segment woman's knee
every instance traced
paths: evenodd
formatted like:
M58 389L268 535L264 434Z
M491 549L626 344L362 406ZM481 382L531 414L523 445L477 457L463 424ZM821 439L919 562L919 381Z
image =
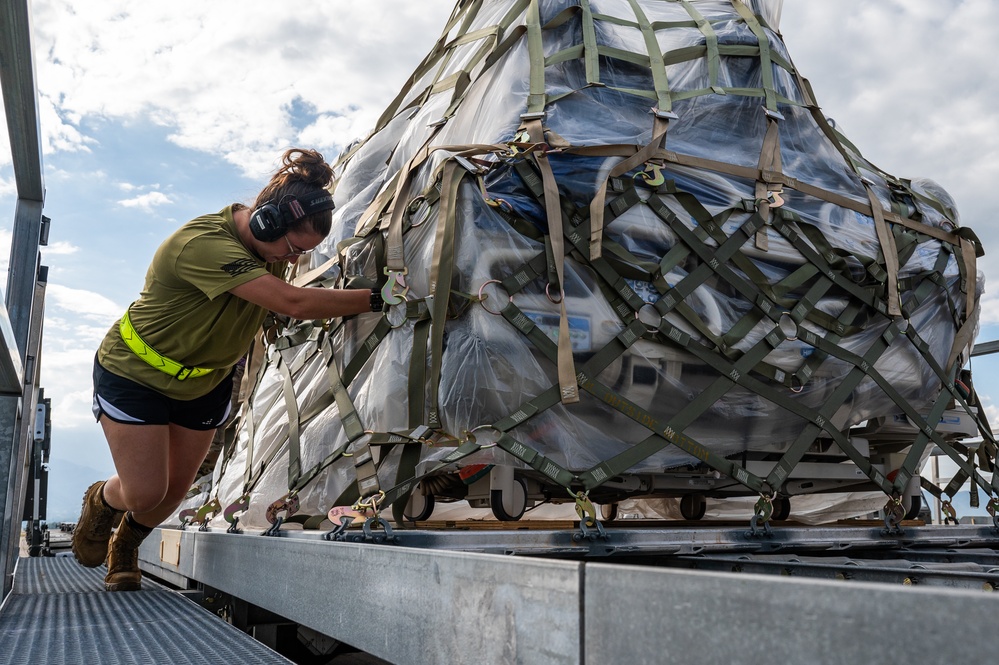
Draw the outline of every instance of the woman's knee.
M162 502L164 506L170 505L175 507L181 504L187 497L192 488L193 480L190 479L186 478L171 478Z
M131 487L122 483L121 492L126 504L125 508L134 513L146 513L154 510L162 504L168 495L168 487L150 482L136 487Z

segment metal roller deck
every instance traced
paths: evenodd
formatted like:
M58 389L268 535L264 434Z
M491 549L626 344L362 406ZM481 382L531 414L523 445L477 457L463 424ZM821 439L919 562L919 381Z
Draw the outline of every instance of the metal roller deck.
M12 592L0 612L0 663L62 665L86 663L147 665L161 663L200 665L208 660L231 663L269 665L287 664L291 662L248 635L214 616L182 594L149 580L144 581L143 590L136 592L106 593L103 588L104 568L88 569L78 564L71 556L19 558Z

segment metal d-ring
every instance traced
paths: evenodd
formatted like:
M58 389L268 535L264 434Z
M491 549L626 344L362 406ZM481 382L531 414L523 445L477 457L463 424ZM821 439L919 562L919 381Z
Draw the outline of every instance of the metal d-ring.
M496 432L502 437L503 432L491 424L475 426L473 429L467 432L469 441L477 443L477 438L474 433L481 430L492 430ZM498 445L498 441L496 442L487 443L479 445L479 449L485 449L495 447Z
M408 301L409 303L408 293L403 294L401 302L389 305L385 315L388 320L390 328L394 330L403 326L406 322L408 318ZM401 309L402 313L401 317L398 322L393 322L393 314Z
M796 341L798 338L798 325L794 320L790 312L784 310L781 314L777 324L784 336L786 341ZM787 326L785 326L785 322L789 322Z
M551 303L556 304L561 304L564 299L564 290L560 288L558 295L558 299L553 298L551 294L551 281L546 284L545 290L546 296Z
M500 316L502 311L494 311L490 309L484 304L488 294L484 294L484 291L487 286L494 283L502 286L501 280L492 279L485 282L479 287L478 296L479 303L483 308L484 310L493 315ZM508 296L508 302L512 302L512 296Z
M428 215L418 222L413 221L414 214L419 210L420 204L428 202L426 196L422 195L417 195L409 204L406 210L410 223L411 228L417 228L423 224L430 217Z
M662 315L658 311L652 303L645 303L639 310L635 312L635 318L643 324L651 334L658 331L663 319ZM658 318L658 323L655 325L647 321L642 319L642 312L647 312L650 308L654 313L654 317Z

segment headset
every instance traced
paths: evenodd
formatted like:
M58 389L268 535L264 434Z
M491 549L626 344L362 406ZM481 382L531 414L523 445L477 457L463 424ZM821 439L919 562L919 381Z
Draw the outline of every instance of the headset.
M288 233L293 223L298 220L315 213L335 208L332 195L324 189L300 198L290 195L285 196L279 201L270 200L264 203L251 213L249 225L253 237L262 242L270 242L280 239Z

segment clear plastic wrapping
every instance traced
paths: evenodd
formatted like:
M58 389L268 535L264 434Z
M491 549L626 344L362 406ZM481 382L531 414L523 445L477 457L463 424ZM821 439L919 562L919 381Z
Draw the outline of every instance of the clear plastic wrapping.
M496 311L511 301L544 332L557 339L560 313L543 274L511 297L498 284L546 249L539 237L551 231L543 202L531 193L508 156L483 153L484 175L463 179L455 201L453 294L477 296L445 324L438 390L442 429L456 437L498 421L557 383L557 366ZM955 205L936 183L913 180L912 189L945 205L899 194L895 183L825 131L795 73L773 64L772 90L779 102L780 162L784 176L851 201L848 206L785 187L782 211L794 213L798 246L772 226L764 227L765 243L747 239L738 252L752 266L728 262L736 278L779 286L811 261L801 247L832 260L840 277L863 287L871 282L870 265L884 262L874 218L857 210L870 203L867 186L887 211L904 200L921 224L949 231L958 226ZM336 256L338 244L353 237L370 206L404 165L424 147L510 144L519 130L531 94L531 50L523 36L494 60L475 57L486 38L456 45L409 88L394 116L339 164L333 232L313 255L313 266ZM274 350L244 414L233 455L216 471L215 488L223 502L236 500L252 476L252 498L243 524L266 526L265 507L287 491L288 418L278 358L295 366L295 397L300 405L328 404L301 426L301 468L310 469L347 441L316 341L278 353ZM768 124L760 89L765 85L759 56L737 49L721 56L714 71L704 56L669 63L665 70L673 100L666 150L748 169L757 169ZM601 54L598 85L592 84L583 57L562 57L544 68L546 129L568 146L643 146L652 139L656 84L650 66ZM860 357L885 333L891 319L865 306L869 316L844 312L856 302L850 291L833 284L813 303L819 319L808 318L763 359L775 391L817 413L856 365L827 353L800 382L781 385L780 377L801 371L819 351L802 339L807 330ZM961 322L975 319L962 288L982 293L981 276L963 274L959 259L943 241L900 228L905 244L898 273L908 316L937 365L945 366ZM570 471L585 471L649 437L649 427L612 404L584 391L578 404L557 404L509 430L510 435ZM719 372L682 347L650 336L616 358L595 378L632 403L667 423L719 380ZM417 202L455 150L436 150L412 175L409 200L392 201L379 216L382 228L344 249L339 278L381 285L385 228L393 206L411 207L403 242L410 301L434 295L431 275L443 204ZM684 427L684 433L719 456L786 450L811 421L743 385L733 385ZM376 433L409 429L415 319L410 318L388 332L346 389L365 429ZM661 166L675 193L638 187L641 198L657 197L694 234L702 230L690 210L689 197L720 220L721 233L731 238L757 210L744 207L757 198L757 182L744 176L670 162ZM565 259L564 299L577 368L611 342L630 322L616 310L587 258L572 252ZM624 250L617 265L633 293L650 304L664 295L640 270L659 263L684 240L647 205L638 203L607 222L603 236ZM717 354L716 344L759 306L719 273L705 278L665 320ZM873 365L916 411L925 411L941 392L941 379L907 337L899 336ZM623 155L596 156L563 151L547 156L562 199L581 209L588 205ZM595 21L601 53L647 53L632 1L590 0L592 14L620 19ZM688 22L654 32L664 54L706 46L706 33L692 25L686 3L638 2L649 23ZM858 382L834 415L839 431L900 411L899 406L870 376ZM693 1L720 46L753 47L759 39L728 1ZM322 514L357 481L349 457L332 464L299 493L304 510ZM377 318L360 315L332 333L339 368L361 351ZM548 59L584 43L582 17L578 14L541 32ZM627 470L635 474L655 474L698 462L678 447L668 445ZM791 60L776 31L780 2L748 2L762 20L773 58ZM775 319L761 316L726 351L732 359L748 351L779 326ZM467 33L497 25L512 3L486 0L468 25ZM689 260L671 263L662 278L671 289L705 264L693 254ZM528 467L496 446L460 461ZM387 454L378 471L382 488L397 484L399 448ZM417 473L436 467L454 448L424 448ZM574 3L548 0L539 3L543 25ZM819 320L849 318L847 330L831 339ZM903 289L932 273L940 277L914 299ZM467 87L432 86L469 68ZM718 250L718 242L702 233L705 251ZM808 286L788 290L788 298L799 298ZM527 21L523 14L501 36ZM638 179L641 166L624 177ZM247 448L254 456L247 474Z

